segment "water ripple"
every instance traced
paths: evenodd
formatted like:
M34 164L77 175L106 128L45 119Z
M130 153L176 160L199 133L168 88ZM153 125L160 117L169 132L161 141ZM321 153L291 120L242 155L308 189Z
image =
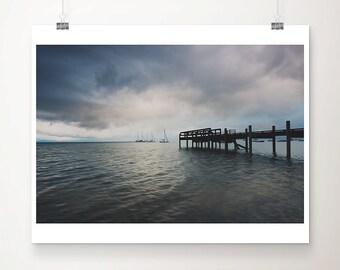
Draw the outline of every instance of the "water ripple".
M42 144L38 143L37 148L37 222L59 223L77 223L81 222L110 223L181 222L190 223L194 222L237 223L243 222L262 223L303 222L303 155L288 162L283 156L272 157L265 152L251 157L245 154L232 152L184 149L178 150L177 143L161 144L155 143L147 144L125 143L56 143Z

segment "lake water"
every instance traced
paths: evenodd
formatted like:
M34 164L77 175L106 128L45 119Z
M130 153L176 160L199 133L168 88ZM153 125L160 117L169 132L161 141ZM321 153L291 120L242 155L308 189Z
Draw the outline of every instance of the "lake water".
M165 144L155 143L37 143L37 223L192 223L301 223L304 219L304 171L303 142L294 142L292 144L292 158L289 162L284 156L285 142L277 143L278 156L274 157L270 154L271 150L271 142L253 143L253 156L249 157L242 149L236 153L231 150L227 151L190 149L178 149L178 142Z

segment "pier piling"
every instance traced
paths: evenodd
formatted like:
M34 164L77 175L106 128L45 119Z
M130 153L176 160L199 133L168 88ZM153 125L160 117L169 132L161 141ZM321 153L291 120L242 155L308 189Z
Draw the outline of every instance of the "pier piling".
M245 132L245 150L248 154L248 136L249 138L248 134L248 130L246 127Z
M272 126L272 152L275 156L276 152L276 141L275 130L275 126Z
M228 149L228 131L226 127L224 130L225 135L224 133L225 137L224 135L225 145L225 150L227 153Z
M290 121L286 121L286 138L287 154L287 158L290 159L291 157L291 141L290 126Z
M250 124L248 128L249 132L248 137L249 145L248 143L249 150L249 154L252 155L252 127Z
M187 134L186 141L186 149L188 149L188 136Z

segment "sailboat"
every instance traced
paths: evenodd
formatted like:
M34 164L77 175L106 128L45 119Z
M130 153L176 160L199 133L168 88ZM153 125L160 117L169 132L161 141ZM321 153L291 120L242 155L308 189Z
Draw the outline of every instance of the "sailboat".
M153 135L151 131L151 139L149 139L149 135L150 134L146 133L146 137L144 140L144 136L142 131L141 135L141 139L139 136L139 133L137 133L137 140L134 142L143 142L141 143L150 142L155 142L154 136Z
M149 140L148 134L147 132L145 143L146 142L155 142L154 136L153 135L151 131L150 135L151 137Z
M153 135L151 131L151 139L147 141L150 142L155 142L154 136Z
M137 133L137 140L134 142L144 142L143 136L143 132L142 135L142 139L139 138L139 133Z
M164 138L159 141L161 143L169 143L165 130L164 131Z

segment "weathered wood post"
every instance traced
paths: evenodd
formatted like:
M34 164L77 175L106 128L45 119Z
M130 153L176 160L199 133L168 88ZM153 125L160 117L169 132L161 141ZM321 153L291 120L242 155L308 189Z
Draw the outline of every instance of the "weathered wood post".
M249 143L249 154L252 155L252 127L250 124L248 128L249 130L249 137L248 135Z
M186 133L186 149L188 149L188 133Z
M208 142L208 149L210 149L210 131L208 131L208 138L207 136Z
M179 147L181 150L181 132L179 135Z
M248 154L248 130L246 127L245 132L245 137L246 135L245 140L245 149Z
M275 156L276 152L276 141L275 130L275 126L272 126L272 152Z
M290 127L290 121L286 121L286 142L287 154L287 158L290 159L291 157L291 142Z
M197 130L195 133L195 148L197 148Z
M227 153L228 149L228 135L227 131L228 133L227 128L225 128L224 131L225 135L224 133L225 137L224 135L225 145L225 150Z
M215 145L216 147L214 139L216 134L216 131L215 131L211 133L211 149L215 149Z
M210 137L210 148L213 149L214 149L214 143L213 139L213 135L211 132Z
M200 131L200 142L201 150L203 147L202 134Z

